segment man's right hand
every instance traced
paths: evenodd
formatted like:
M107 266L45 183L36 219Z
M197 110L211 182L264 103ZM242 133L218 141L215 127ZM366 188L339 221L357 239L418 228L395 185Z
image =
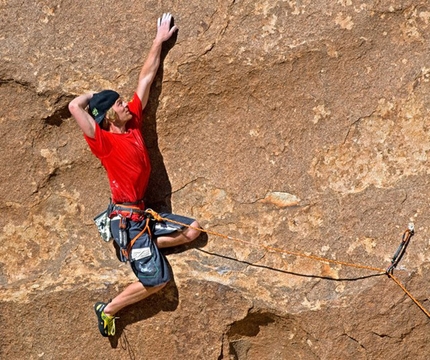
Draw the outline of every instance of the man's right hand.
M150 88L160 64L160 58L163 42L169 39L178 29L175 25L171 27L172 21L172 15L169 13L164 13L161 18L158 19L157 26L157 33L149 52L148 56L144 63L140 73L136 92L142 103L142 109L144 109L148 101Z

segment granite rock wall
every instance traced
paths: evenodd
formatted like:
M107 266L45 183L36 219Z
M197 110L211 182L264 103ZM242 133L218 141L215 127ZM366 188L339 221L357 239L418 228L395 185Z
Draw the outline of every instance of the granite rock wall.
M428 279L430 272L429 164L430 142L430 3L416 0L344 0L171 1L31 1L4 0L0 2L0 99L1 148L0 167L0 290L0 358L9 359L391 359L427 359L430 352L429 317L383 272L316 260L307 255L379 269L386 269L409 223L415 224L415 234L394 274L424 308L430 310ZM171 250L167 255L174 272L175 280L159 293L118 313L116 337L109 340L100 336L92 307L95 301L110 299L134 279L128 266L118 262L111 244L102 242L91 219L107 205L109 194L107 179L99 161L93 157L67 107L69 101L81 93L113 88L130 98L136 85L137 77L155 33L156 18L168 10L173 14L180 32L163 50L163 62L152 88L143 130L154 168L146 202L156 210L168 210L197 218L207 232L192 245Z

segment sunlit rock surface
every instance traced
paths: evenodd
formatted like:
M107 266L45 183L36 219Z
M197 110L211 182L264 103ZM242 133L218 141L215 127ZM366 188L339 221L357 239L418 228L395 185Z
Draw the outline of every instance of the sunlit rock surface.
M430 73L430 5L427 1L407 0L360 1L193 1L182 2L130 1L102 2L93 0L66 2L48 0L33 2L1 1L0 66L1 181L0 258L0 359L428 359L430 352L429 317L384 273L409 223L414 222L416 232L394 274L426 310L430 310L428 281L430 273L429 231ZM197 218L208 233L190 247L174 249L167 254L175 275L174 282L158 294L118 313L117 336L109 340L100 336L92 306L97 301L112 298L135 278L127 266L117 261L111 244L102 242L91 219L108 204L109 188L103 168L90 152L79 129L66 108L69 101L81 93L112 88L131 98L141 66L155 34L156 18L166 11L172 12L179 30L176 41L167 44L147 109L144 133L154 167L147 201L155 210L167 209ZM330 259L341 263L328 263L290 253ZM383 270L379 271L350 267L344 262Z

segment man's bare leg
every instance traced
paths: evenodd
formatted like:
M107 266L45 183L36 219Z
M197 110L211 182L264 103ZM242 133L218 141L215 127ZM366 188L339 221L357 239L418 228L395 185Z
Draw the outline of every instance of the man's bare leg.
M136 282L131 284L123 291L112 300L103 310L106 315L112 316L120 310L125 307L140 301L162 289L167 283L163 284L153 287L146 287L140 282Z
M106 315L112 316L125 307L140 301L162 289L166 284L153 287L146 287L140 282L135 282L127 287L127 288L113 299L103 310ZM164 248L176 246L188 243L194 240L199 236L201 232L199 229L200 226L198 222L194 221L189 228L184 229L182 232L176 232L168 236L164 236L156 238L156 245L160 248Z
M182 245L190 242L196 239L200 235L201 231L199 230L200 226L198 222L194 221L191 225L180 232L179 231L166 236L161 236L156 239L156 244L158 248L164 248Z

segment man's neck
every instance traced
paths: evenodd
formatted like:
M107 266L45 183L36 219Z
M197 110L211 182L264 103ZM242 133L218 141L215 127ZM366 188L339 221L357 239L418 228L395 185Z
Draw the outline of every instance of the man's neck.
M117 125L113 123L110 123L109 130L109 132L117 134L123 134L127 132L126 125L125 123L120 125Z

